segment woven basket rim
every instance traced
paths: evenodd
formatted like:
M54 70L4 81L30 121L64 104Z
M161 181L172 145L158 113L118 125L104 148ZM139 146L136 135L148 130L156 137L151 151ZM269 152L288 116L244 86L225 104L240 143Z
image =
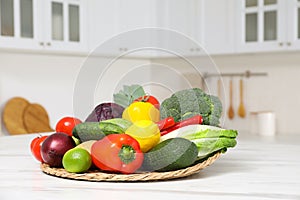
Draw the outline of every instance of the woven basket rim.
M99 182L103 181L112 182L127 182L150 181L160 181L181 178L186 177L194 174L207 167L220 157L221 153L218 152L202 162L186 168L174 171L162 172L146 172L130 174L118 174L108 173L96 170L92 171L93 170L83 173L71 173L62 168L51 168L48 164L42 163L40 167L43 172L49 175L55 176L57 177L70 179L77 180L90 181Z

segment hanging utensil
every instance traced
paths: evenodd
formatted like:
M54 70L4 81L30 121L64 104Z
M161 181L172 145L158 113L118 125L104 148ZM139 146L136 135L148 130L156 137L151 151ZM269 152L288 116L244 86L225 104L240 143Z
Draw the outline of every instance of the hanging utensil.
M232 78L230 81L230 86L229 90L230 94L229 93L230 100L229 104L230 103L228 111L228 115L229 119L233 119L234 117L233 101L233 87Z
M221 98L221 79L219 78L217 82L217 94L220 100Z
M240 104L238 110L238 115L242 118L244 118L246 115L245 107L243 101L243 81L244 80L240 79Z

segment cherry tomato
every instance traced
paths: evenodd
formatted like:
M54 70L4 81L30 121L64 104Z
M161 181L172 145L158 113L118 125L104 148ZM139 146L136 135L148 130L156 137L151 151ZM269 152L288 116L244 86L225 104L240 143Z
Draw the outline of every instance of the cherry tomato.
M43 142L48 136L39 136L37 137L32 140L30 145L31 151L33 155L39 162L43 162L41 155L40 148L41 150L41 146Z
M83 122L79 119L74 117L65 117L61 119L60 119L56 125L56 132L66 133L67 134L71 136L72 136L72 131L74 127L78 124L82 123Z
M158 100L154 96L148 95L144 95L146 96L142 96L134 100L134 102L148 102L155 106L159 111L160 107L160 104Z
M35 144L40 138L41 137L36 137L31 141L30 146L31 151L32 150Z

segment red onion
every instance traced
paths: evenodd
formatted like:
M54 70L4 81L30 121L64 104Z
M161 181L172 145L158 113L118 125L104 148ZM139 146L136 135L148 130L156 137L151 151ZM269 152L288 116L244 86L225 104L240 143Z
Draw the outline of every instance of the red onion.
M41 147L41 155L44 162L52 167L62 167L62 159L65 153L70 149L75 147L76 145L72 137L64 133L54 133L46 138Z

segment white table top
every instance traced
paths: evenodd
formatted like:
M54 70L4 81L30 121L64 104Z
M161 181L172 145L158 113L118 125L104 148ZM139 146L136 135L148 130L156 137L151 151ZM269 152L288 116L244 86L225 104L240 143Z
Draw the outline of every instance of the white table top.
M0 137L0 200L28 199L32 200L39 199L48 199L55 200L62 199L66 200L85 199L105 199L109 200L120 199L140 199L138 200L157 199L171 200L178 199L194 199L203 197L205 200L214 199L228 199L232 200L249 199L253 200L260 199L300 199L300 142L299 137L292 136L284 138L276 138L272 140L268 140L259 138L244 138L239 135L238 144L234 149L229 149L227 153L222 155L217 161L207 168L192 176L185 178L168 181L156 182L120 183L79 181L60 178L47 175L42 172L39 167L39 163L32 157L29 146L30 142L36 135L11 136L6 136Z

